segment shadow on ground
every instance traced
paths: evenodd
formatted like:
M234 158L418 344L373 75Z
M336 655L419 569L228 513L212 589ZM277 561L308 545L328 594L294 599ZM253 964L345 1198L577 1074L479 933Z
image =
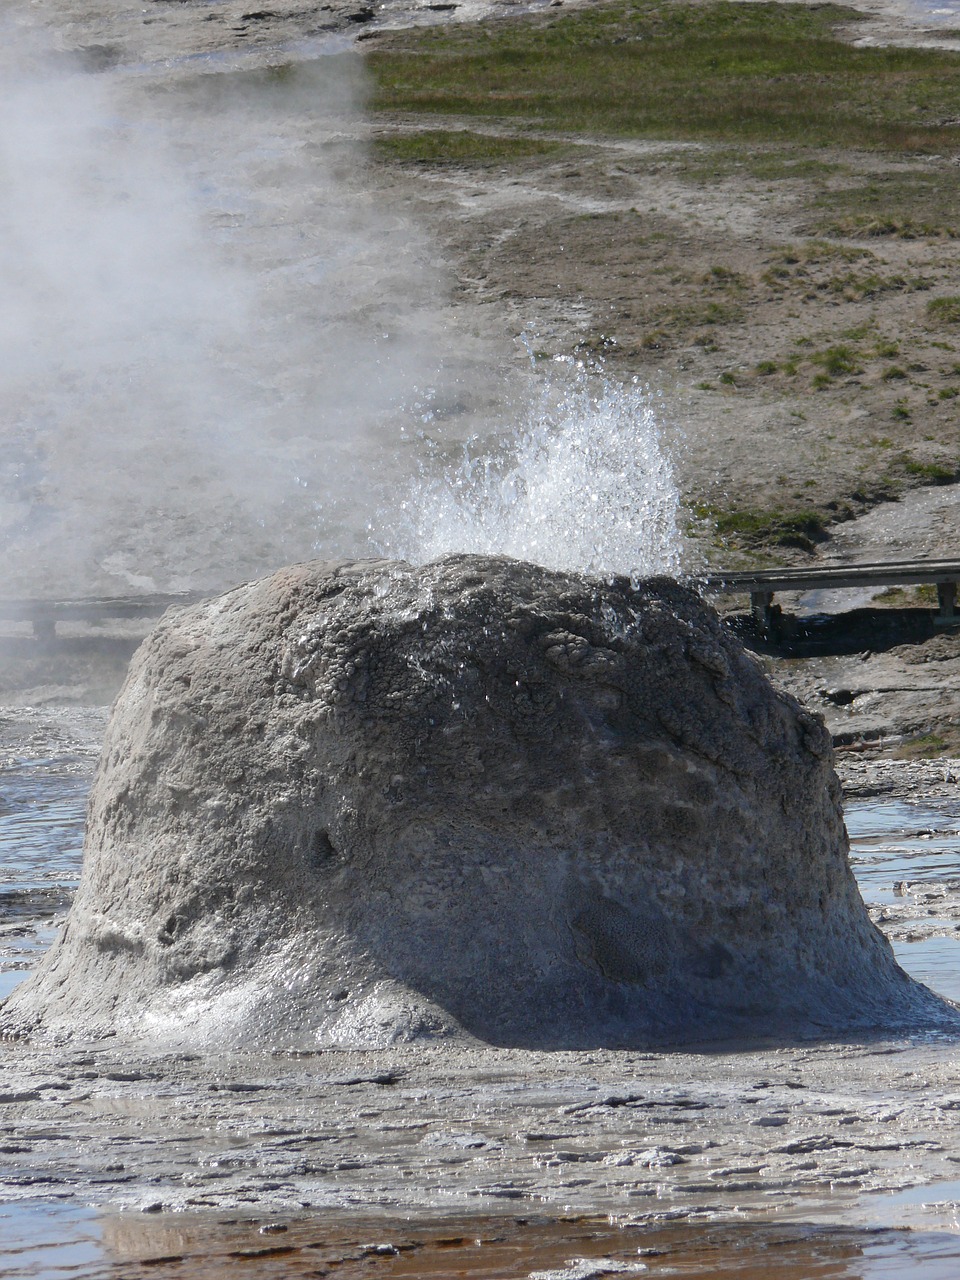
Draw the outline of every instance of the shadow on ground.
M802 657L884 652L906 644L919 644L941 635L954 636L960 635L956 628L945 628L936 624L936 612L930 608L863 608L837 614L795 615L775 610L771 627L762 634L753 615L747 612L728 615L724 621L747 648L755 652L776 657Z

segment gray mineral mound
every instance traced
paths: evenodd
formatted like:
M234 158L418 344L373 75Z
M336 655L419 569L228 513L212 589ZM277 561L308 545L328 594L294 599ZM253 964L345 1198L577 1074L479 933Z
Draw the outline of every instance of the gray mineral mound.
M82 879L66 928L36 975L16 990L0 1014L6 1031L147 1036L201 1044L378 1045L419 1036L476 1037L498 1045L537 1047L639 1046L745 1035L801 1035L950 1019L952 1009L906 977L864 909L851 870L829 740L820 720L777 691L696 594L667 579L602 582L497 557L455 555L419 569L396 562L307 563L164 618L136 655L111 719L90 804Z

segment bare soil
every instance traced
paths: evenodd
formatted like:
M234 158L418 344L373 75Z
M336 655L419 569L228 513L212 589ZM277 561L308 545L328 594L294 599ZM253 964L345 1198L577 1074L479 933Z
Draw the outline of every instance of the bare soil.
M895 234L825 235L833 220L817 202L858 203L851 193L879 178L892 185L954 166L953 156L898 166L861 153L820 154L807 174L803 157L769 156L773 177L762 176L765 160L703 145L625 142L576 137L562 158L523 161L523 168L399 166L384 169L384 180L430 225L455 267L462 301L495 310L542 355L569 354L602 359L610 376L639 378L663 389L676 432L676 462L691 517L742 510L769 512L815 509L826 522L851 517L926 481L954 474L960 452L957 388L960 379L960 328L929 322L927 303L956 289L954 240L946 235L904 238ZM830 351L844 348L850 369L829 373ZM730 558L731 547L709 545L702 548L708 559ZM461 128L463 121L441 120L437 127Z

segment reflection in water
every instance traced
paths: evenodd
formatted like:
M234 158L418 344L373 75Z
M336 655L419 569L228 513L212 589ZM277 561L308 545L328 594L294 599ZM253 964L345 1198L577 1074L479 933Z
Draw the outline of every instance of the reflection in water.
M847 805L845 817L851 840L851 862L864 899L892 943L899 963L913 976L942 995L960 1002L960 940L955 923L960 902L960 804L944 802L885 801Z
M92 762L65 755L51 759L24 760L13 758L0 765L0 1000L7 996L52 942L58 921L68 909L79 878L82 851L84 812Z
M98 1217L94 1210L31 1200L0 1205L0 1276L5 1280L37 1280L71 1275L82 1276L94 1274L103 1258Z
M857 1230L800 1225L615 1224L606 1219L535 1220L524 1218L462 1218L421 1225L368 1218L345 1227L339 1219L290 1219L273 1221L181 1219L174 1223L130 1215L104 1220L104 1240L117 1262L87 1276L164 1279L187 1275L202 1280L229 1280L333 1276L343 1280L417 1280L426 1276L476 1280L591 1280L595 1277L644 1273L652 1279L669 1276L700 1280L728 1276L748 1280L878 1280L884 1277L924 1280L955 1280L960 1271L960 1235Z
M5 1280L147 1280L297 1280L334 1275L340 1280L424 1280L428 1277L469 1280L593 1280L605 1276L643 1274L653 1280L666 1276L703 1280L886 1280L955 1280L960 1271L960 1234L858 1229L801 1224L713 1224L616 1222L606 1218L552 1219L478 1217L448 1218L421 1223L377 1217L331 1214L268 1219L208 1214L146 1215L138 1212L104 1217L96 1223L91 1212L30 1201L0 1209L0 1279Z

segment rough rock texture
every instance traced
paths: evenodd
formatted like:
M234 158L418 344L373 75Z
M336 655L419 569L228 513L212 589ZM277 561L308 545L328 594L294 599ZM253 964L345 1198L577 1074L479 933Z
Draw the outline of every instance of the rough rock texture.
M821 723L772 687L696 595L669 580L606 584L505 559L460 555L420 568L387 562L300 565L164 619L138 652L113 714L91 800L82 881L67 926L39 972L10 998L0 1017L5 1029L156 1035L217 1043L374 1045L419 1035L472 1035L496 1044L546 1047L631 1046L745 1034L793 1035L951 1017L951 1009L904 976L864 909L851 872L829 742Z

